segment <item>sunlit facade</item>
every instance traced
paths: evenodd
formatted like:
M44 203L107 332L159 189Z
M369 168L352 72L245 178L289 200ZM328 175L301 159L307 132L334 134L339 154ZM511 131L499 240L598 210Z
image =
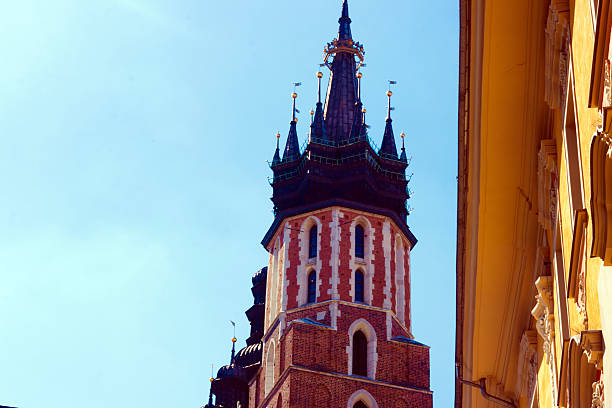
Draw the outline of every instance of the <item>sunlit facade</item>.
M457 272L456 407L611 407L612 380L612 352L604 349L612 343L612 140L609 135L612 130L611 54L612 6L610 1L586 0L565 1L557 0L461 0L461 28L459 117L458 230Z

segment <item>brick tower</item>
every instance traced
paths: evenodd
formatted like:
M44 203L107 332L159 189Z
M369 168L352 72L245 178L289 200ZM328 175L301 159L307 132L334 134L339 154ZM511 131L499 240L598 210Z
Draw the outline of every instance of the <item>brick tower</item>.
M257 371L248 378L248 406L255 408L271 407L424 408L432 407L432 393L429 389L429 348L413 340L410 328L410 251L417 242L406 223L408 191L405 172L408 165L404 146L398 156L391 120L391 92L388 92L389 108L381 147L377 152L369 140L360 90L362 76L359 72L364 56L363 46L353 40L347 0L343 1L338 37L325 47L324 62L331 72L325 103L321 99L321 77L319 72L319 100L314 111L309 139L304 152L300 151L294 111L285 148L282 155L278 145L272 164L275 219L262 243L269 253L266 281L266 292Z

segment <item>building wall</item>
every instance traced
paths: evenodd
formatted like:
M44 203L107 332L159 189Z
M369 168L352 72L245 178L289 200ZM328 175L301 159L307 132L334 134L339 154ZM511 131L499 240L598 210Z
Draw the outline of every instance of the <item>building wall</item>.
M609 255L612 217L606 217L612 183L609 133L612 129L610 54L610 0L548 0L543 2L488 0L462 0L462 69L470 74L462 75L460 113L459 203L457 360L460 378L473 382L485 377L488 392L519 407L559 407L612 406L602 395L601 388L611 390L612 359L602 344L611 344L612 284ZM488 407L479 389L457 382L456 406Z

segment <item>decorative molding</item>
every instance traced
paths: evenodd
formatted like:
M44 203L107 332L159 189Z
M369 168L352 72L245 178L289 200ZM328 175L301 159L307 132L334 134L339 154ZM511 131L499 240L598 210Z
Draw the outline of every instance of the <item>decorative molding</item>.
M601 258L605 265L612 265L612 139L608 134L599 132L593 138L591 149L591 210L593 221L593 240L591 252L591 256Z
M543 340L543 351L550 370L551 382L551 389L553 404L557 405L557 383L554 354L554 338L555 334L554 317L553 290L553 281L551 276L540 276L536 281L536 285L538 292L536 299L536 304L531 313L536 321L536 329L538 333Z
M602 332L601 330L593 330L591 331L582 331L580 338L580 346L584 351L588 359L589 363L594 365L598 370L602 370L603 366L603 362L604 344Z
M545 90L545 100L552 109L563 108L565 103L567 89L569 66L569 52L570 42L569 19L569 4L567 0L551 0L549 8L546 30L545 61L545 77L546 81Z
M558 174L556 166L556 161L557 157L555 140L547 139L541 141L538 157L538 220L545 230L552 231L556 221L558 197Z

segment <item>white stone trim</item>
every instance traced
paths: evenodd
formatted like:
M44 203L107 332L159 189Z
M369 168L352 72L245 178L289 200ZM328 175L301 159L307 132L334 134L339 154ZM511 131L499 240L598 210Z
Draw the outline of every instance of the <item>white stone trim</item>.
M357 269L362 269L364 276L364 303L368 304L372 304L373 294L373 283L374 267L372 262L374 258L373 243L374 230L368 218L361 215L357 215L350 225L350 247L349 266L351 270L351 287L350 292L351 300L355 303L355 273ZM355 230L357 225L361 225L364 230L364 259L355 258Z
M359 390L352 394L347 403L347 408L353 408L356 403L360 401L364 402L369 408L378 408L378 404L371 394L367 391L362 389L363 390Z
M275 382L275 369L274 365L276 358L276 347L275 340L271 339L266 349L265 362L265 370L264 387L265 395L268 395L274 386Z
M340 279L339 275L340 257L340 243L341 239L340 226L340 220L344 215L339 209L335 208L332 211L332 219L329 224L330 230L330 236L331 256L329 264L331 268L330 289L328 293L331 297L331 299L336 300L340 298L339 296L338 287Z
M317 277L317 299L319 298L321 285L320 274L322 263L320 255L321 248L322 222L318 217L311 215L303 221L300 228L299 243L299 264L297 270L297 276L298 294L296 300L299 307L306 305L308 302L308 276L311 270L315 270ZM309 258L309 240L310 230L315 224L317 227L317 258Z
M391 226L389 221L385 221L383 225L383 249L385 260L385 276L384 297L383 308L388 309L392 309L391 292Z
M367 348L367 377L375 380L378 357L377 350L377 336L374 327L365 319L361 318L354 321L348 329L349 342L349 346L347 346L346 350L348 358L348 374L353 376L353 369L352 365L353 355L353 336L359 329L364 333L368 341Z
M395 274L396 296L396 314L399 320L405 323L406 300L405 279L405 272L404 243L400 235L401 234L396 234L395 241Z

